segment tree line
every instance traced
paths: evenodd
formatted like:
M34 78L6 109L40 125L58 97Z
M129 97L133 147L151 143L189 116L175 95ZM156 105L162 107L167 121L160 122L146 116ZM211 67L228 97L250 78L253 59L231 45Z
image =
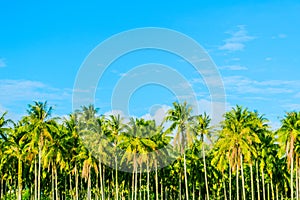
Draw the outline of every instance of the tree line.
M136 200L140 199L155 200L171 199L178 200L214 199L235 200L257 199L261 200L300 199L300 142L299 138L300 126L300 112L293 111L286 113L278 130L271 130L267 119L256 111L252 111L237 105L224 114L224 120L217 126L212 126L210 117L205 113L193 117L191 108L186 102L180 103L174 102L173 107L168 110L162 123L158 124L153 120L148 120L141 118L131 118L126 121L119 115L99 115L99 110L92 105L85 106L63 118L52 117L52 107L45 102L34 102L28 106L27 114L18 121L13 121L7 118L5 112L0 117L0 199L66 200L93 199L99 200L114 199L118 200L129 199ZM171 159L169 164L164 167L165 158Z

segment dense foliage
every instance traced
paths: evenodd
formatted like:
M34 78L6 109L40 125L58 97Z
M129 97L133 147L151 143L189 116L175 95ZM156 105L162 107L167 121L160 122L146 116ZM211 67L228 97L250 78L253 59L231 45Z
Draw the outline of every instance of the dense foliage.
M79 110L62 119L51 117L52 109L47 103L35 102L28 106L27 115L17 122L7 119L5 113L0 116L0 199L76 199L95 199L99 200L110 199L172 199L176 200L191 199L223 199L227 200L240 199L273 199L300 199L300 145L299 141L300 125L300 112L288 112L282 120L281 127L276 131L272 131L268 125L268 120L259 114L238 106L234 107L224 115L224 120L216 127L211 127L210 118L206 113L196 116L191 116L191 108L185 103L174 103L172 107L166 114L163 124L157 124L152 120L132 118L126 122L119 115L104 116L98 114L98 110L92 106L84 106ZM116 152L120 149L124 151L122 159L112 157L113 165L106 165L101 154L107 150L105 146L110 147L109 151ZM174 162L163 168L159 167L162 161L158 150L163 148L160 152L174 158ZM93 135L92 139L103 143L92 150L81 139ZM124 163L130 164L129 172L118 170ZM181 154L172 154L174 148Z

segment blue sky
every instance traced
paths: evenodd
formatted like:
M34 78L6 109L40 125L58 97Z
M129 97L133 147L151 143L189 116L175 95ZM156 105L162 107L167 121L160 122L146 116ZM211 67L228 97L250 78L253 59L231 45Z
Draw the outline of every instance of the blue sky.
M84 2L64 1L0 1L0 112L7 110L11 118L17 119L26 112L26 105L35 100L43 101L48 100L49 104L55 106L55 114L60 115L69 114L72 110L72 92L77 73L86 56L101 42L113 35L130 29L146 27L161 27L175 30L187 35L195 40L204 47L216 64L222 76L225 88L228 108L237 104L243 105L251 110L257 110L271 120L273 127L277 127L279 121L284 115L285 111L300 110L300 45L300 1L158 1L111 1L107 2L95 1ZM114 63L106 73L102 83L98 85L95 105L104 113L109 111L110 97L111 90L116 81L125 75L127 71L136 66L144 63L155 62L167 64L186 77L197 93L199 105L204 110L209 109L209 93L202 83L201 78L194 75L187 65L174 55L143 51L128 55ZM131 96L129 106L132 114L138 116L159 115L159 108L168 108L174 100L174 95L169 91L156 85L149 85L139 90Z

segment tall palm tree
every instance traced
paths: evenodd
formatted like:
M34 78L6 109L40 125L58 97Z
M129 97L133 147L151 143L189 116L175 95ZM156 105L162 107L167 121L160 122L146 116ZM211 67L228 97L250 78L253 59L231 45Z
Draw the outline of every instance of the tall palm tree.
M1 165L3 162L3 166L6 161L10 160L11 155L9 154L12 153L7 151L9 148L11 141L10 137L12 130L10 126L8 125L12 124L14 125L13 121L9 119L6 119L5 116L7 113L8 112L4 112L0 117L0 149L1 147L0 153L2 154L1 157ZM2 170L2 175L0 171L1 178L1 182L3 182L0 184L1 188L0 195L4 193L3 191L3 187L5 187L3 183L4 178L4 177L8 174L3 171ZM0 165L0 170L4 168L5 167ZM20 192L18 192L18 200L20 197ZM18 173L18 177L20 181L20 173ZM20 154L18 154L18 158L20 158ZM15 155L17 156L17 152ZM17 160L20 161L20 159ZM19 190L21 189L20 187Z
M106 146L108 142L105 136L105 123L104 116L96 116L99 109L94 107L94 105L90 105L88 106L83 106L81 112L79 112L79 120L78 124L79 128L79 134L81 137L82 141L85 146L82 150L80 154L84 158L83 164L82 175L86 178L88 185L87 195L87 199L91 200L91 169L93 168L97 175L100 173L100 181L101 193L102 199L105 199L104 186L103 187L104 181L102 178L102 154L104 150L110 146ZM95 155L98 158L99 170L96 166Z
M118 200L119 196L118 179L118 140L119 135L124 131L125 127L125 126L122 122L122 117L121 119L120 115L114 116L116 115L110 115L108 119L108 129L110 133L110 141L112 141L114 146L115 160L115 180L116 194L115 199Z
M45 142L45 140L51 138L51 136L50 132L54 129L55 129L55 120L50 118L53 108L48 106L47 102L38 102L34 101L33 105L29 104L27 112L28 112L28 120L30 124L30 130L33 134L34 142L37 143L38 149L38 167L37 188L37 199L40 200L41 198L41 170L42 154L42 150L44 146Z
M200 136L200 140L202 144L202 150L203 164L204 168L205 180L206 192L207 200L209 200L209 192L207 176L206 164L205 155L204 140L204 136L209 134L210 127L209 126L211 120L207 114L206 113L196 116L195 117L195 124L193 128L197 136Z
M164 120L169 121L173 124L169 127L170 132L176 130L176 135L174 139L175 145L173 146L179 147L179 149L184 158L184 175L185 183L186 199L188 200L189 198L188 185L188 180L186 168L186 159L185 148L192 140L190 129L191 115L192 107L188 106L186 102L182 103L174 102L173 104L173 108L170 109L167 113L166 119Z
M17 163L18 169L18 191L17 196L18 200L22 200L22 184L23 186L22 179L23 163L25 152L24 153L25 147L26 133L26 128L22 123L22 121L20 121L16 124L14 124L14 128L9 131L6 143L5 153L12 157L14 157L17 159L18 165Z
M67 139L64 134L64 130L63 129L64 127L58 124L53 124L53 126L56 126L56 129L50 132L51 136L47 142L46 140L46 144L43 150L43 167L46 168L50 166L51 166L52 176L52 196L53 200L55 199L59 199L58 194L58 169L65 169L66 165L66 159L64 155L66 155L70 152L66 149L66 139Z
M78 130L78 112L77 114L76 112L69 115L68 118L64 118L63 122L65 129L65 144L68 148L69 153L67 155L69 166L71 173L75 175L75 200L79 200L78 177L79 176L78 169L78 157L79 151L81 148L82 144L80 141ZM71 180L69 184L72 184Z
M259 137L257 135L253 130L253 122L251 113L247 109L243 109L241 106L237 106L225 114L225 119L222 123L222 127L221 134L219 139L215 145L218 147L220 152L228 152L229 158L229 164L236 173L236 196L237 200L239 199L239 183L238 179L239 175L239 168L241 171L242 179L243 199L246 200L245 193L244 179L243 168L243 159L250 161L255 149L252 144L255 143L260 143Z
M282 124L278 131L279 137L279 141L281 145L281 149L283 153L285 150L285 153L287 157L287 165L289 169L290 167L290 183L291 199L295 198L294 197L293 183L294 163L295 148L294 146L297 139L300 134L300 112L297 112L293 111L295 112L290 112L286 113L285 118L281 120Z
M120 140L119 147L125 151L125 152L121 161L123 163L126 159L128 163L129 162L132 162L133 168L132 167L133 175L133 183L132 188L134 188L132 192L132 197L136 200L137 198L137 181L138 165L138 161L140 158L143 162L146 157L147 153L155 150L157 145L149 137L145 137L145 128L149 123L149 121L145 121L144 119L138 119L130 118L129 126L127 126L127 131L126 131L121 135L120 136Z

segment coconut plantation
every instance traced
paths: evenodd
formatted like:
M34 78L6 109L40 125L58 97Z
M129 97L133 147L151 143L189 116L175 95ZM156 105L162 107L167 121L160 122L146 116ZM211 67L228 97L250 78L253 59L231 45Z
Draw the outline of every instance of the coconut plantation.
M253 111L241 106L235 106L225 113L223 120L218 125L212 126L210 116L205 113L193 116L191 107L185 102L174 102L172 107L166 112L163 123L158 124L153 120L148 120L141 118L124 119L119 115L102 115L99 109L92 105L84 106L79 110L60 118L52 117L55 110L45 102L34 102L27 107L27 114L18 121L13 121L8 118L6 112L0 115L0 199L66 200L91 199L104 200L108 199L153 200L187 200L210 199L239 200L254 199L263 200L300 199L300 161L299 154L300 112L288 112L282 118L280 127L276 130L272 130L263 114ZM88 135L93 135L93 141L107 140L106 143L90 148L84 142ZM174 159L167 165L162 168L161 163L164 156ZM114 152L111 158L99 156L107 150ZM117 163L115 158L120 150L125 152ZM109 159L114 160L113 166L106 163ZM127 171L120 169L124 165L129 166ZM180 154L173 154L175 149Z
M0 200L300 200L300 0L245 0L241 1L201 0L101 1L97 0L83 1L60 0L42 1L0 1Z

